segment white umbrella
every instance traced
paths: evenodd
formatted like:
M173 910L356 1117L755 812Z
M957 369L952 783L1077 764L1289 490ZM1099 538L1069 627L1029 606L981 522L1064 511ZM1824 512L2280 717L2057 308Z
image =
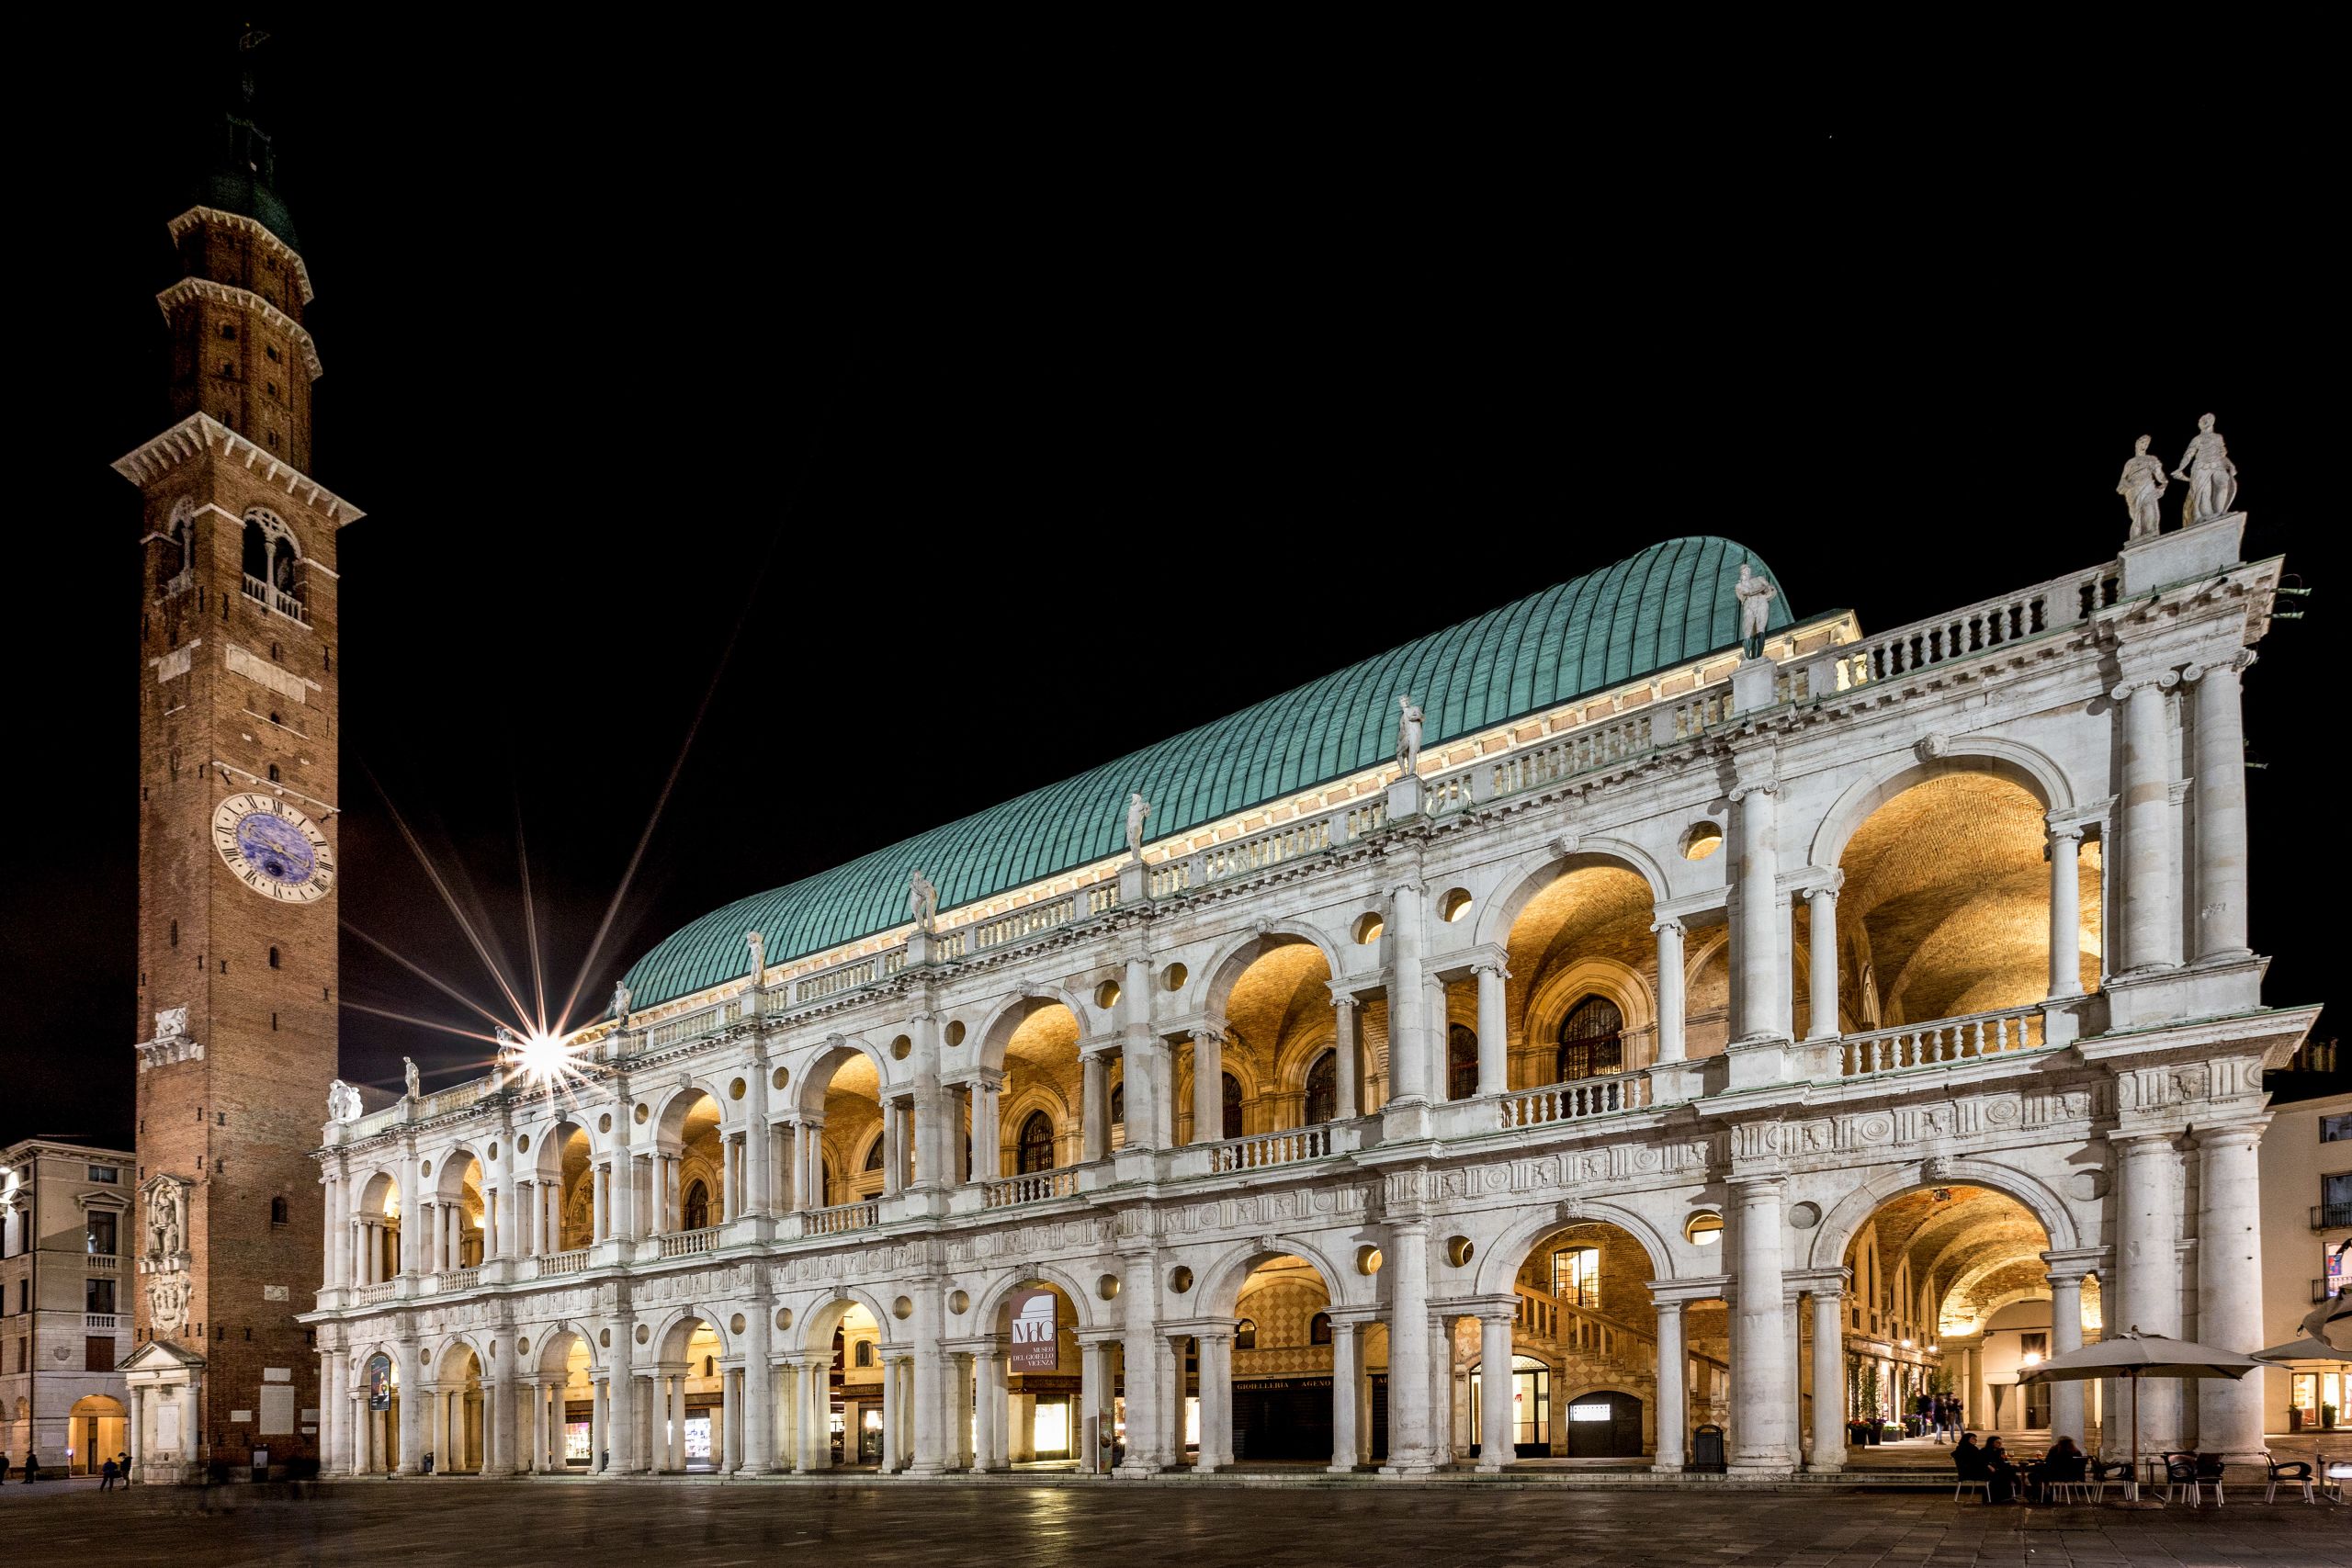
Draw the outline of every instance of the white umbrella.
M2081 1348L2052 1356L2019 1375L2021 1383L2121 1377L2131 1384L2131 1495L2136 1498L2139 1465L2138 1382L2145 1377L2195 1380L2212 1378L2240 1379L2263 1364L2248 1356L2181 1340L2143 1334L2135 1327Z

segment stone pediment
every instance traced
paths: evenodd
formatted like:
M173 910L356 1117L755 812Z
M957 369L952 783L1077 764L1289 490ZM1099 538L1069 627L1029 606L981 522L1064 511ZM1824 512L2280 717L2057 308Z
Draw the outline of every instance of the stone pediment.
M167 1340L153 1339L142 1346L127 1360L119 1364L118 1371L123 1372L164 1372L203 1369L207 1363L205 1358Z

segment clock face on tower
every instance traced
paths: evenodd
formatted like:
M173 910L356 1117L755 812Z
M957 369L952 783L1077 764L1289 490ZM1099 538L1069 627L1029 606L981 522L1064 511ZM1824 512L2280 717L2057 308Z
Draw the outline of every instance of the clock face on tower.
M334 867L332 846L314 824L300 812L273 795L245 792L224 799L213 813L212 827L216 850L233 874L250 889L281 902L312 902L326 896L334 887Z

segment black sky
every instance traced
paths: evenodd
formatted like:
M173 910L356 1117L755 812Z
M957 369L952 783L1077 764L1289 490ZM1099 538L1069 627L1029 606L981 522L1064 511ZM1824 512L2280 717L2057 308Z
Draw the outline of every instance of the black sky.
M2312 135L2257 95L2217 129L2028 90L1865 103L1833 78L1741 95L1593 80L1535 41L1392 42L1351 61L1318 46L1133 55L1099 38L1045 50L901 38L886 49L702 30L581 36L492 22L435 34L303 20L267 45L260 101L317 291L316 477L369 513L342 536L343 917L488 1001L492 993L368 785L369 769L512 938L518 931L513 821L524 819L550 970L571 976L729 640L741 631L589 996L659 937L705 910L1004 798L1681 532L1729 534L1765 555L1802 614L1849 605L1881 628L2111 557L2126 525L2114 476L2143 430L2170 459L2211 407L2242 470L2250 545L2322 590L2248 679L2259 945L2273 1002L2328 1001L2338 900L2328 892L2338 717L2322 652L2336 616L2341 333ZM164 229L227 95L235 18L199 16L118 28L56 52L24 100L17 183L16 680L17 848L0 882L0 1142L38 1132L129 1140L134 1013L137 497L106 465L164 424L158 290L175 276ZM405 1053L444 1082L469 1069L467 1043L345 1010L345 1076L391 1086ZM458 1009L359 942L342 943L345 998L458 1022Z

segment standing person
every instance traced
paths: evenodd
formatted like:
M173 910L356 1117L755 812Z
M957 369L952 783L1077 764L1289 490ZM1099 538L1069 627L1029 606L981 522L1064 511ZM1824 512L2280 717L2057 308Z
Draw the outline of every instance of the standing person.
M24 1464L25 1472L24 1483L30 1484L37 1481L39 1470L37 1455L28 1446L25 1458Z
M0 1483L5 1483L8 1477L11 1466L8 1456L5 1450L0 1450Z
M131 1472L130 1457L126 1450L118 1455L117 1461L122 1485L127 1489L131 1483Z
M104 1461L101 1471L101 1493L114 1489L118 1473L117 1462L110 1457Z

